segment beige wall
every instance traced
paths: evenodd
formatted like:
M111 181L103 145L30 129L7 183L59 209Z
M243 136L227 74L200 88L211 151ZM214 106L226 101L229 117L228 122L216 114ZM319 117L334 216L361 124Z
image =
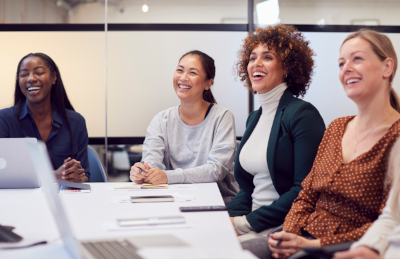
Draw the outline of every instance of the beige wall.
M244 131L248 103L247 92L240 82L236 81L231 69L236 58L236 52L242 40L248 34L245 32L108 32L108 47L108 136L118 137L145 136L147 126L156 113L172 106L180 105L172 86L172 77L179 59L185 52L195 49L202 50L214 58L217 68L215 82L212 90L218 103L228 108L235 114L237 133L240 137ZM29 52L44 52L54 59L58 65L69 97L75 109L85 117L90 137L99 137L105 135L105 57L104 32L0 32L0 38L4 39L0 51L0 55L5 62L0 62L0 67L3 91L0 97L0 109L12 106L16 71L19 60Z
M55 61L59 68L68 95L75 109L85 117L90 137L104 136L105 132L105 75L104 32L0 32L1 43L0 54L1 59L0 66L1 85L0 104L0 109L12 106L15 86L15 77L19 60L28 53L35 52L42 52L48 55Z

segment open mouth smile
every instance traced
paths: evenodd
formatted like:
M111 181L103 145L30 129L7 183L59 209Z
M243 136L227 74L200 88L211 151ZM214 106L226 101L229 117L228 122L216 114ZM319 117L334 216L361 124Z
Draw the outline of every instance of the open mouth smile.
M266 76L268 74L263 72L257 71L255 72L253 72L253 80L256 81L260 80Z

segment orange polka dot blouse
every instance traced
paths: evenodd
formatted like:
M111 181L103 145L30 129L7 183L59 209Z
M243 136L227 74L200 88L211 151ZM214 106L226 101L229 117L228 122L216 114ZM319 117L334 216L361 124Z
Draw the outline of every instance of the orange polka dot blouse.
M295 200L284 222L284 230L300 235L303 229L316 238L320 238L322 246L351 241L355 241L362 237L366 231L378 217L385 205L389 190L384 185L388 156L392 146L400 135L400 120L394 123L383 137L374 145L372 149L348 163L343 163L341 143L346 122L355 116L339 118L333 121L326 130L310 173L302 182L303 189Z

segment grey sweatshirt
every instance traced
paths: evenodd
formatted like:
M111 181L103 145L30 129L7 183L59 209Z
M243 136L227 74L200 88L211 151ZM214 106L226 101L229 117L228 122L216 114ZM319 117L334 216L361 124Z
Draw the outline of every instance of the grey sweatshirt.
M239 188L233 176L233 169L236 150L236 138L234 117L231 111L219 105L214 104L204 121L197 125L193 126L186 125L181 119L179 115L178 106L172 107L157 114L153 119L148 127L143 147L143 156L142 160L148 163L152 167L165 171L168 179L168 184L197 183L217 182L219 188L225 203L229 203L237 193Z

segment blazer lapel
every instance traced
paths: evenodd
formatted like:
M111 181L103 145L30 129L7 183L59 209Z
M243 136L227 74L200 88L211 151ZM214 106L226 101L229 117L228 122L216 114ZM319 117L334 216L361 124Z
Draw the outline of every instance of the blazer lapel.
M257 124L261 115L262 111L262 107L260 107L258 111L255 113L254 117L250 120L242 137L241 142L238 149L237 154L239 154L242 148L249 138ZM239 161L238 159L237 161Z
M274 171L274 163L276 144L278 139L281 122L284 110L287 106L292 98L294 98L293 95L289 89L286 89L281 98L275 115L269 139L267 150L267 159L268 169L269 169L272 181L275 182Z

